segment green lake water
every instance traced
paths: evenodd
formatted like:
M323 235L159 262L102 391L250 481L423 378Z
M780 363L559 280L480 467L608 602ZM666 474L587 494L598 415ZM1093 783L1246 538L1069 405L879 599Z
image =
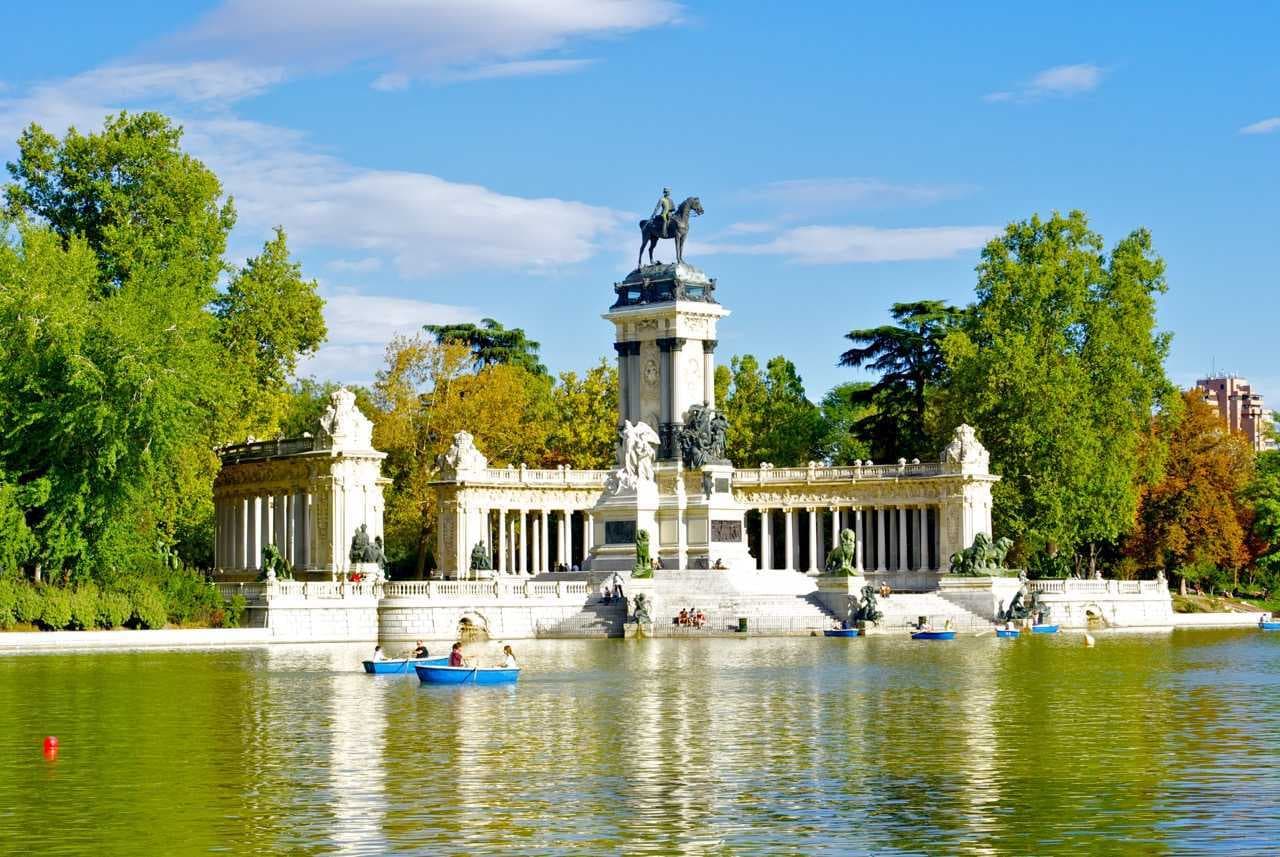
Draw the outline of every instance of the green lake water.
M412 677L370 677L358 670L368 646L319 646L207 652L149 652L0 656L0 854L629 854L635 855L878 854L1267 854L1280 850L1280 633L1198 631L1156 635L1105 635L1089 650L1078 635L1005 641L988 636L935 644L888 638L516 642L525 673L515 687L423 687ZM46 734L61 739L55 761L40 752Z

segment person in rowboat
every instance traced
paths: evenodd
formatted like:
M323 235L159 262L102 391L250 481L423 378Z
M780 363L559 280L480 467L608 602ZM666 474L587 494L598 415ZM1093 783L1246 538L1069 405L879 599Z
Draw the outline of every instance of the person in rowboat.
M428 650L422 640L418 640L415 648L411 656L415 659L426 659L429 655Z
M450 655L449 666L454 667L461 667L465 665L462 653L462 646L461 642L455 642L452 647Z
M381 662L387 660L386 656L380 645L376 645L374 651L372 659L375 662Z
M507 669L515 669L519 666L512 649L511 645L504 645L503 650L503 658L501 666Z

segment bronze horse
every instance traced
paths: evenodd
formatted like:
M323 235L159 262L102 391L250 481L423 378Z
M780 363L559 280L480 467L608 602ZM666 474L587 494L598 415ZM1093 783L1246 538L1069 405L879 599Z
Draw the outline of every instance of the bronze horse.
M683 247L688 234L691 213L700 215L704 212L698 197L691 197L684 200L669 217L664 235L662 230L663 222L658 217L641 220L639 224L642 231L642 240L636 266L641 267L646 243L648 245L650 264L654 263L653 257L654 249L658 241L664 239L674 239L676 246L676 264L683 263Z

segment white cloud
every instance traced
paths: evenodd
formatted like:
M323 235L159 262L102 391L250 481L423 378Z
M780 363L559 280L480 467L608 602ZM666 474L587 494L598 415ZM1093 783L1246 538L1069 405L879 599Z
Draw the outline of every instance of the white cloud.
M755 191L750 192L748 196L764 199L779 204L787 211L824 209L871 204L928 204L962 195L969 191L967 187L951 185L899 184L875 178L846 177L785 180L770 183Z
M760 244L717 244L699 245L695 251L704 254L778 255L800 264L833 264L933 260L953 257L960 253L977 249L1000 232L996 226L954 226L903 228L884 228L865 226L822 226L812 225L786 229L771 240Z
M1280 117L1271 117L1246 126L1240 129L1239 133L1249 135L1268 134L1280 130Z
M1092 91L1100 85L1106 72L1102 67L1089 63L1056 66L1042 70L1015 89L989 93L982 98L986 102L1006 102L1011 101L1026 102L1051 97L1068 97Z
M376 257L366 257L359 259L350 260L344 259L336 259L329 262L327 266L332 270L353 273L368 273L380 270L383 265L382 260Z
M472 308L378 295L370 295L347 289L333 291L322 289L325 300L324 314L329 333L328 340L313 357L303 361L296 373L301 377L312 376L352 383L368 383L383 365L386 346L394 336L418 334L424 324L448 324L477 321L481 314Z
M448 75L447 80L456 81L482 80L541 75L562 74L578 70L594 63L594 59L563 59L559 60L545 59L515 61L485 65Z
M406 74L402 72L389 72L378 76L370 85L373 90L389 92L392 91L401 91L407 89L411 81L410 77Z
M316 246L385 260L409 278L460 268L542 271L586 260L630 218L610 209L568 200L511 196L479 185L458 183L423 172L363 169L315 149L302 133L236 117L219 104L201 104L184 116L191 104L178 103L176 121L185 128L184 148L200 158L220 177L225 192L234 196L239 216L238 232L255 236L242 244L255 247L273 225L284 224L294 247ZM82 128L98 128L104 116L122 107L152 107L173 104L175 98L235 98L254 91L262 78L249 70L238 74L224 66L166 69L149 64L140 70L118 65L36 87L20 99L0 100L0 139L13 139L23 126L34 121L59 134L72 124ZM124 96L113 98L106 80L120 81Z
M353 62L386 62L391 74L457 79L480 67L495 70L510 62L561 48L573 39L605 37L679 22L682 9L670 0L379 0L352 3L348 0L226 0L192 27L169 40L169 47L187 54L204 51L246 58L253 62L286 63L294 67L338 67ZM383 75L379 80L384 88L400 79Z

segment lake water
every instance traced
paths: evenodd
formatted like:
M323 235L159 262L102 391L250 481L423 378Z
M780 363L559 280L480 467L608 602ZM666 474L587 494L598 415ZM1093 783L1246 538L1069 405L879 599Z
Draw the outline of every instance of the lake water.
M516 642L526 672L515 688L423 687L412 677L370 677L357 670L367 647L325 646L236 651L0 656L0 852L54 854L586 854L723 855L789 854L1276 853L1280 837L1280 634L1200 631L1102 637L1092 650L1076 635L1006 641L987 636L936 644L886 638ZM56 760L41 756L46 734L61 739Z

